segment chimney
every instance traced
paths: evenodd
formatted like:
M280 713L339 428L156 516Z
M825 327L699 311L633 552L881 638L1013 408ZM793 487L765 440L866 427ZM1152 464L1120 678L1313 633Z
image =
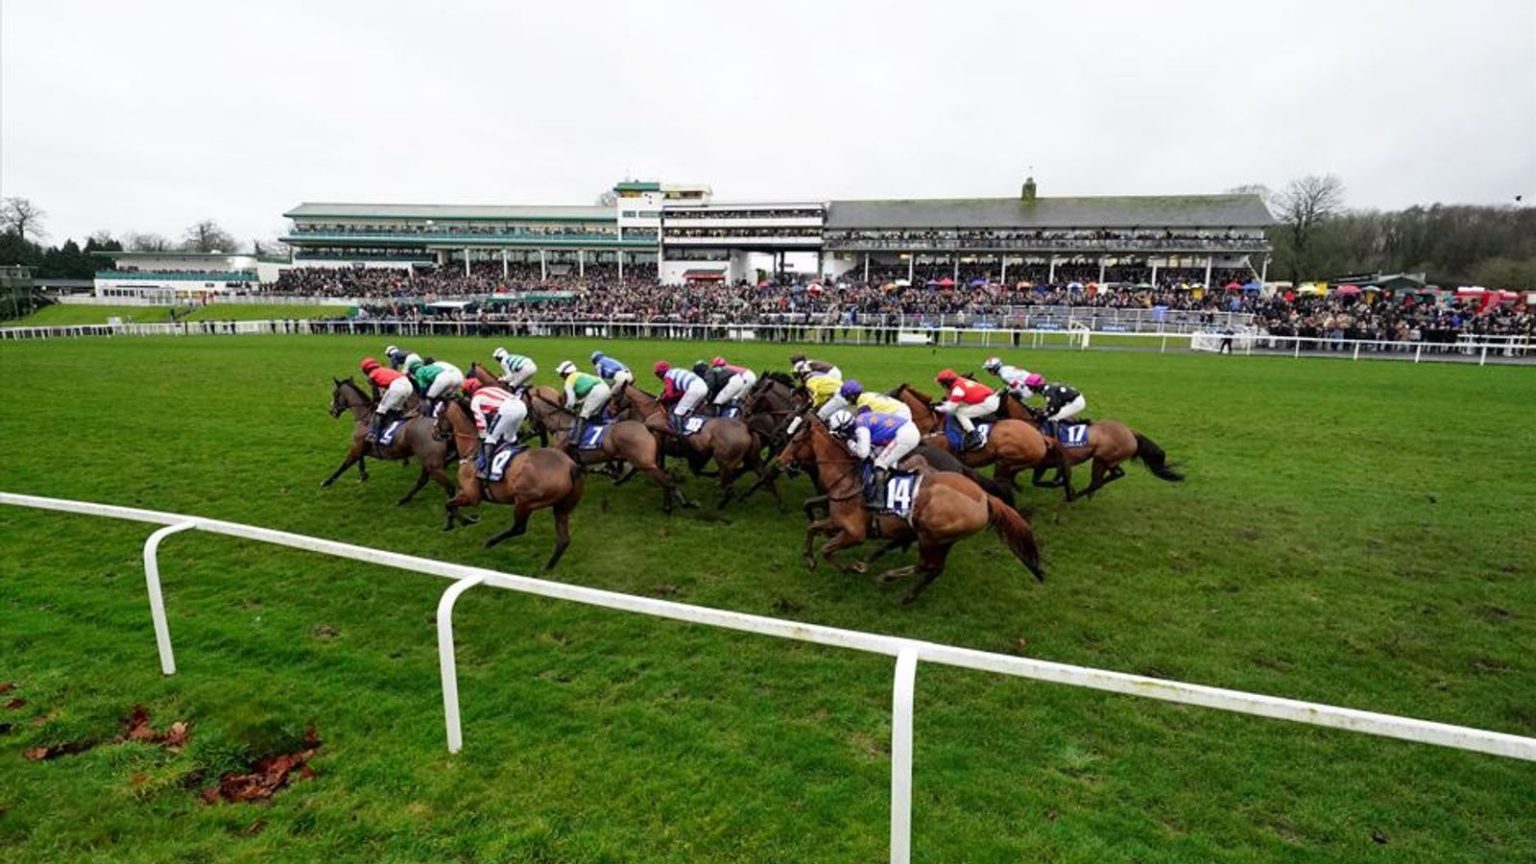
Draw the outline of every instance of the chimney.
M1032 176L1028 176L1022 186L1021 199L1027 202L1033 202L1036 198L1036 193L1037 189L1035 180Z

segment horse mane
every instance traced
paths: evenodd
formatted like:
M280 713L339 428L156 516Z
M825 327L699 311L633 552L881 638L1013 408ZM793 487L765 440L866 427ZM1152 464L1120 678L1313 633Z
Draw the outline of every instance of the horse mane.
M362 389L353 379L350 375L346 378L337 380L333 379L339 388L349 388L356 393L366 401L373 401L367 392Z
M792 389L796 386L796 380L789 374L781 371L771 370L764 370L760 377L767 380L771 380L783 385Z
M922 402L931 404L934 400L927 394L911 386L907 382L903 382L887 394L887 395L893 398L900 398L901 393L904 389Z

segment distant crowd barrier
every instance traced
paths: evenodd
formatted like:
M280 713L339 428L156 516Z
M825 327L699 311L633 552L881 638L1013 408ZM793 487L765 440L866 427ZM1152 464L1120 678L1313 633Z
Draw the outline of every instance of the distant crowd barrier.
M458 598L470 588L484 586L718 628L895 657L891 757L890 861L908 864L910 857L914 690L917 664L923 662L1283 720L1536 762L1536 738L1060 663L654 599L438 561L277 530L188 515L55 498L0 492L0 504L162 525L149 536L142 550L151 614L163 674L176 672L159 571L158 550L165 537L186 530L198 530L451 579L437 606L438 647L448 749L456 753L463 747L452 614Z
M983 349L1101 349L1158 352L1179 351L1308 357L1515 364L1536 363L1536 340L1529 335L1487 336L1463 333L1456 342L1394 341L1272 335L1247 329L1231 332L1131 332L1092 328L1087 322L1069 318L1062 324L1023 329L1009 328L940 326L875 326L828 324L701 324L623 321L487 321L440 319L290 319L235 321L212 320L33 327L0 327L0 341L75 338L97 336L318 335L369 335L390 339L399 337L562 338L799 343L830 345L972 347Z

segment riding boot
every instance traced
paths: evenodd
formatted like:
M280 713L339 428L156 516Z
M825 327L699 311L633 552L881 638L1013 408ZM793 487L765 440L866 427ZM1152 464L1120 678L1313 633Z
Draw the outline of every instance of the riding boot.
M364 439L371 444L377 442L382 433L387 421L385 415L381 414L375 413L369 429Z
M866 487L866 505L872 508L883 509L885 502L885 494L889 476L889 469L877 467L873 469L870 481Z
M971 450L980 447L981 443L979 430L973 429L965 433L962 444L962 450Z
M478 475L481 479L485 479L489 476L492 459L496 448L496 443L486 440L481 442L476 465Z

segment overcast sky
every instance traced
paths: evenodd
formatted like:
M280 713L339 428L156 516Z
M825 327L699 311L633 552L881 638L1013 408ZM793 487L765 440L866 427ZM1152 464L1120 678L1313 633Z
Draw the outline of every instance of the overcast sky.
M1012 196L1031 165L1044 195L1199 193L1329 171L1344 178L1351 206L1395 207L1436 201L1494 203L1536 196L1536 2L1526 0L1435 2L1211 2L973 3L483 2L97 2L6 0L0 6L0 195L28 197L47 211L50 239L139 230L175 236L196 219L214 217L244 242L281 233L283 211L302 201L585 204L621 177L709 183L719 199Z

